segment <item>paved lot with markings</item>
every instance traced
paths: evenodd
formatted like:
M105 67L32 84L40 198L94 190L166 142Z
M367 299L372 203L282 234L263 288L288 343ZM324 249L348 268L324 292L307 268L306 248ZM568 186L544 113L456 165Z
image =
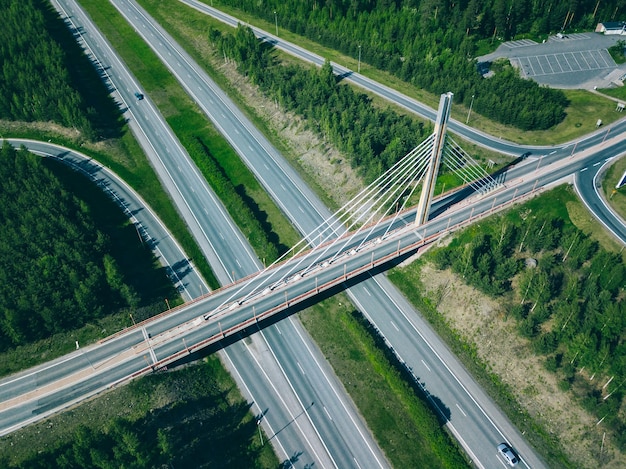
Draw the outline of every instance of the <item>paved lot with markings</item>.
M614 86L616 81L626 74L626 64L617 65L609 54L607 49L616 43L622 36L607 36L591 32L569 34L562 37L553 36L543 43L538 43L528 39L524 39L506 42L500 45L494 53L478 58L478 62L490 62L506 56L514 66L518 67L522 76L532 79L542 84L557 88L582 88L591 89L595 87L602 88Z

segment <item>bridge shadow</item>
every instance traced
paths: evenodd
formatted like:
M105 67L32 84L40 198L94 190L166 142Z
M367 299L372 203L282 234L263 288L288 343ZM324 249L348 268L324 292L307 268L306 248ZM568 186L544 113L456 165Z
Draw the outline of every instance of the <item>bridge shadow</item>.
M359 275L347 280L297 304L293 305L274 315L268 318L258 321L253 325L247 327L234 334L230 335L215 343L210 345L199 351L195 351L171 364L167 367L173 367L191 362L203 358L231 345L239 341L247 338L253 334L279 322L286 318L350 288L371 277L388 270L396 266L414 254L413 250L390 261L375 267Z

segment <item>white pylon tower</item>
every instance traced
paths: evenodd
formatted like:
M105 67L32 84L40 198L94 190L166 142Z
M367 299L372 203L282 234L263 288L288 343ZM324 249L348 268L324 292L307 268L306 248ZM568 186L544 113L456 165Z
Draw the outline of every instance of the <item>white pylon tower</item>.
M453 93L449 92L441 95L434 131L434 137L431 160L426 174L424 180L416 215L415 225L420 226L428 220L432 198L434 194L435 185L440 165L441 159L446 137L446 129L452 103Z

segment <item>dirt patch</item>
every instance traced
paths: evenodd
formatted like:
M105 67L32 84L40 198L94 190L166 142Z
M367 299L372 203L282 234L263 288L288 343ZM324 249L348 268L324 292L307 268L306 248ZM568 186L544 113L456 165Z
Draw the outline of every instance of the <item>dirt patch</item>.
M535 355L531 348L528 340L518 335L515 321L506 317L500 304L467 285L455 274L448 270L441 272L429 264L422 266L420 277L429 298L434 302L450 327L459 333L464 340L474 345L481 360L510 387L523 408L552 435L557 438L568 457L579 467L591 468L606 467L626 467L626 458L611 445L611 439L608 434L602 447L604 430L595 417L582 409L571 394L559 389L556 376L544 368L542 358Z

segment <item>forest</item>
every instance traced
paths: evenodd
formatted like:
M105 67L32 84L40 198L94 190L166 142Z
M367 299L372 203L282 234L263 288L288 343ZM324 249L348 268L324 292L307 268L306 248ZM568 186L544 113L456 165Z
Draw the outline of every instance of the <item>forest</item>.
M0 0L0 61L2 65L0 73L0 119L31 122L36 121L52 121L66 127L78 130L85 139L92 140L119 136L123 122L119 108L110 96L99 73L83 52L72 33L58 16L49 3L43 0L26 0L22 1Z
M414 147L432 131L410 117L398 115L390 109L381 109L373 105L370 98L362 93L355 92L351 87L342 85L339 78L335 77L328 61L321 69L277 64L270 48L256 39L249 27L240 26L234 34L223 34L214 28L209 31L209 41L218 48L220 57L224 54L236 62L239 70L250 78L261 90L288 110L301 115L313 129L347 155L351 164L368 182L377 177Z
M623 385L626 381L626 267L620 254L606 251L566 219L526 208L490 220L466 231L447 247L436 250L431 256L439 269L450 268L470 284L487 294L504 302L506 314L515 320L520 334L530 340L536 353L545 357L545 368L559 374L561 389L573 389L586 408L614 430L620 448L626 451L626 422L619 410L626 394ZM563 197L555 192L553 197L560 203ZM598 378L594 382L587 379L594 375Z
M473 109L488 118L526 130L550 128L563 120L568 102L562 91L542 87L530 80L522 79L511 65L498 64L492 77L485 79L477 72L476 55L495 48L501 41L522 37L546 38L546 34L581 29L594 29L598 21L626 20L626 4L619 0L599 2L595 0L551 0L547 2L536 0L464 0L453 2L438 0L330 0L326 1L314 0L219 0L219 3L234 7L270 22L355 58L360 55L363 62L387 71L416 86L438 95L448 91L455 93L455 101L470 106L471 96L475 96Z
M16 150L5 141L0 152L0 222L3 227L0 234L0 351L45 337L58 332L77 328L89 321L123 307L137 307L141 300L136 290L126 282L116 259L110 254L111 248L109 238L96 228L89 206L71 194L43 163L41 158L23 149Z

